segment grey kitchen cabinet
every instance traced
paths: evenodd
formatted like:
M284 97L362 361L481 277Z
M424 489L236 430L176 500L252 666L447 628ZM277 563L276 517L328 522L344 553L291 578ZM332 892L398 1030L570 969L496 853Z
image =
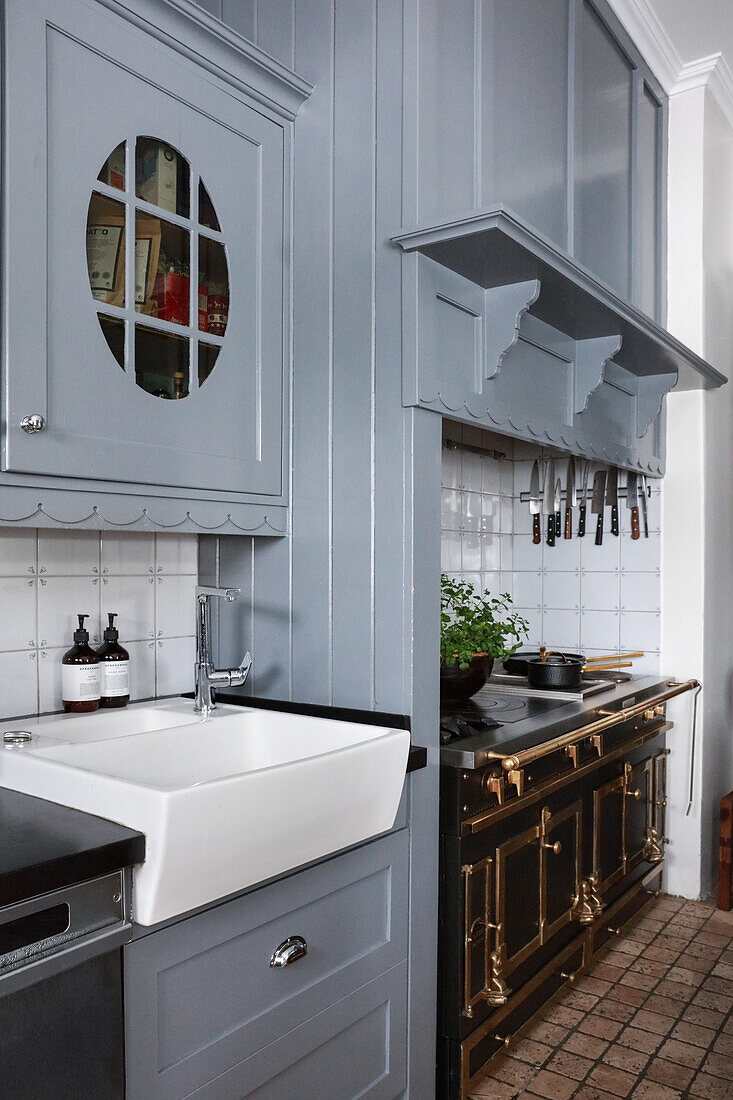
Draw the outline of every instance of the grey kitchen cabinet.
M0 519L22 521L23 501L34 502L33 525L74 524L282 533L285 529L288 311L289 163L292 119L308 88L297 78L230 34L225 51L194 14L198 9L131 0L123 5L96 0L10 0L4 7L4 314L3 318L4 432L0 481Z
M298 1096L345 1100L358 1096L386 1100L401 1095L406 1085L408 829L401 829L366 845L134 940L125 950L125 991L127 1100L171 1100L190 1096L210 1100ZM296 936L305 941L307 952L286 966L271 966L271 956Z

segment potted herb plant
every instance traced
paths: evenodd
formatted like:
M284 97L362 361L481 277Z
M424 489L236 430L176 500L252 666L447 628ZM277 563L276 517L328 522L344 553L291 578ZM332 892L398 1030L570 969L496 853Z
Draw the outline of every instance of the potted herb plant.
M530 624L517 613L511 611L512 599L507 593L492 598L490 593L477 594L470 582L450 579L446 574L441 573L441 635L440 688L441 706L461 706L483 686L490 676L494 660L506 658L514 653L526 639Z

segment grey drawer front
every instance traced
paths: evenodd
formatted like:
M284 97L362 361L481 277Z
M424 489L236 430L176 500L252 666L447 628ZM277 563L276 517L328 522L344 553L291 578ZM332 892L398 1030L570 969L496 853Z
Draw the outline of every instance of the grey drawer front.
M209 1084L189 1094L199 1100L354 1100L393 1100L402 1094L406 1086L406 1010L407 966L404 962L292 1031Z
M402 831L132 943L125 952L126 1025L128 1072L128 1100L176 1100L196 1091L407 957L408 833ZM306 939L309 954L281 970L269 967L269 959L278 945L294 934Z

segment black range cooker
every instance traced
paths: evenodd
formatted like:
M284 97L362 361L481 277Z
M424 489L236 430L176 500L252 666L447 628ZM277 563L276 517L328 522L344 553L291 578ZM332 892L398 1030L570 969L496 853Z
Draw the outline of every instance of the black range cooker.
M667 700L699 686L693 680L681 685L659 677L632 677L627 682L585 686L586 698L537 697L511 686L489 684L464 706L441 716L439 1012L437 1096L443 1100L465 1100L538 1010L581 973L595 953L645 906L661 883L665 834Z

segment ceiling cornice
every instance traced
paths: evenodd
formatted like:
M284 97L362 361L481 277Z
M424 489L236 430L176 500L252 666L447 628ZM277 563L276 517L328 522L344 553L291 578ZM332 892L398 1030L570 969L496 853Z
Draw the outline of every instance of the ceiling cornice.
M683 62L668 33L648 0L610 0L611 5L667 94L671 96L698 88L706 88L718 105L729 124L733 129L733 73L723 54L719 52L687 63Z
M733 73L722 53L717 53L684 65L677 81L671 90L672 95L697 88L705 87L717 104L729 124L733 129Z
M665 28L648 0L610 0L611 5L666 93L670 94L684 68L682 60Z

